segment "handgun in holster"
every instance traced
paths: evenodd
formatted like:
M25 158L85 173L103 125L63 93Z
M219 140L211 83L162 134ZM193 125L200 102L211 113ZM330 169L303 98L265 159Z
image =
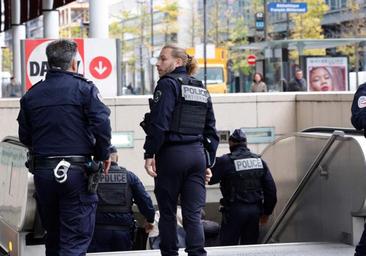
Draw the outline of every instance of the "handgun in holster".
M34 162L34 158L33 154L30 154L32 153L28 151L27 154L27 161L25 162L25 166L27 167L29 172L33 174L34 174L34 167L35 169Z
M140 122L140 126L142 127L144 131L147 135L149 134L151 121L150 112L146 112L148 113L145 113L144 118L142 122ZM149 107L151 111L153 105L153 101L150 97L149 102Z
M86 171L88 178L88 193L95 194L97 191L98 186L101 175L103 171L103 163L100 161L94 161L92 160L86 163Z
M203 142L205 155L206 159L206 165L209 169L210 168L215 165L216 159L215 151L213 150L212 149L212 145L210 139L206 138L204 138Z

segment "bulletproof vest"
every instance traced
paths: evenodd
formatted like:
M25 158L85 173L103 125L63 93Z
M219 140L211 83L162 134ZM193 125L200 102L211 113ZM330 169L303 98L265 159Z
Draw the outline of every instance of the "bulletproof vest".
M235 172L231 174L223 179L220 184L220 188L224 198L224 204L230 204L236 202L250 203L249 204L261 202L263 199L263 192L261 180L264 175L264 170L263 163L259 157L249 151L235 151L228 155L232 161Z
M97 212L120 213L130 213L132 210L132 192L128 182L127 175L127 171L125 168L114 166L110 168L108 175L102 174L99 182L99 186L97 191L99 199L97 210Z
M204 129L208 107L208 100L210 96L207 90L204 86L201 81L187 75L181 74L169 74L165 76L175 79L180 85L181 85L176 105L173 113L172 120L170 126L170 131L179 133L183 134L196 135L202 134Z

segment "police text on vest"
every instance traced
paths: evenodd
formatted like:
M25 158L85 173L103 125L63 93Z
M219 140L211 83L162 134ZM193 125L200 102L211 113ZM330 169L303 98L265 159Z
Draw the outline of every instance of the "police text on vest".
M260 158L248 158L244 159L239 159L234 161L236 171L250 170L255 169L261 169L263 168L263 164Z

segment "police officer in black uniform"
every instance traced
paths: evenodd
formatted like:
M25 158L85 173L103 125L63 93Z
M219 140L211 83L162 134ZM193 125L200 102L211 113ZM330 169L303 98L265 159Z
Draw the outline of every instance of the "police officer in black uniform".
M182 209L183 223L186 234L186 252L191 256L206 255L204 248L204 233L201 221L201 210L205 203L205 176L206 168L210 166L216 151L219 140L215 128L215 119L209 94L202 82L190 76L197 70L197 63L192 57L187 55L185 50L174 45L165 45L161 51L157 65L160 78L154 94L151 106L150 121L147 129L147 137L144 145L145 153L145 168L149 175L155 178L155 193L160 212L159 231L161 238L160 249L162 255L178 255L176 223L177 202L179 195Z
M274 208L277 201L275 184L267 165L258 155L251 153L247 146L246 134L240 129L236 129L229 138L230 153L217 158L215 166L212 169L212 177L209 184L215 184L220 182L220 187L223 197L220 201L222 216L222 221L220 233L220 239L221 245L256 244L258 239L259 231L259 223L266 223Z
M47 232L46 239L46 255L57 255L68 256L85 255L92 237L95 223L95 213L98 198L96 194L88 193L88 178L85 172L98 165L90 159L93 155L95 161L104 162L104 171L107 173L110 165L109 154L111 131L109 116L111 111L101 102L98 90L94 84L77 73L77 62L75 58L77 51L77 46L74 41L66 40L57 40L50 43L46 49L49 68L45 80L34 85L20 100L20 111L18 116L20 141L27 146L31 155L28 165L34 177L37 204L43 226Z
M354 127L358 130L362 130L364 131L364 135L366 138L366 83L360 85L355 94L354 97L351 109L352 114L351 121ZM355 256L366 256L366 224L365 222L364 229L364 230L360 240L355 250Z
M116 148L113 145L110 149L111 167L108 174L101 177L97 191L99 199L96 217L96 225L92 241L88 251L89 252L124 251L131 250L133 245L133 240L135 228L135 223L131 204L136 203L142 215L146 218L145 229L147 233L152 230L153 226L155 211L152 201L139 178L133 173L117 165L118 157Z

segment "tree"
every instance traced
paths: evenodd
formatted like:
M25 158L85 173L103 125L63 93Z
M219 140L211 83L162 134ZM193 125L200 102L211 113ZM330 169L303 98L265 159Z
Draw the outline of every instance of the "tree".
M247 38L248 30L248 26L244 19L245 18L241 16L236 18L234 27L230 32L230 37L226 44L226 48L230 49L229 54L230 58L233 63L233 70L244 74L248 75L251 69L246 60L246 57L249 53L245 51L231 50L236 48L234 46L240 46L248 44Z
M165 42L166 44L170 41L176 41L176 37L178 30L177 22L178 12L178 2L175 0L164 0L164 2L162 5L156 6L156 10L157 10L163 13L164 15L161 28L156 30L159 30L157 31L164 34Z
M290 19L293 23L293 27L290 38L295 39L324 39L324 32L321 26L321 21L329 8L324 0L307 0L307 13L290 14ZM305 50L303 55L324 55L324 49L316 49L314 50ZM291 53L291 58L296 58L298 53ZM304 2L301 0L297 0L294 2Z
M362 38L366 36L366 30L365 19L363 16L363 4L358 1L347 1L347 13L351 14L352 20L339 24L340 28L339 36L342 38L347 38L362 37ZM349 45L345 46L337 47L337 52L338 52L349 57L350 64L352 65L353 69L359 69L359 64L356 60L356 55L359 51L359 45Z
M86 38L87 36L87 28L79 25L71 25L60 29L60 37L63 38Z
M137 47L141 47L150 48L150 44L147 43L147 39L144 35L144 30L148 25L149 20L146 14L146 5L140 4L141 12L139 15L133 14L129 11L122 11L119 15L115 17L118 21L112 22L109 26L109 38L117 38L121 40L121 54L122 84L125 85L127 83L125 75L127 66L129 66L134 75L136 71L140 71L140 78L143 84L144 80L145 79L141 77L144 76L144 73L142 65L136 66L139 55L136 56L136 52L135 51ZM127 37L130 40L126 40Z
M12 67L12 53L10 49L11 48L2 48L2 71L6 71L11 73Z

